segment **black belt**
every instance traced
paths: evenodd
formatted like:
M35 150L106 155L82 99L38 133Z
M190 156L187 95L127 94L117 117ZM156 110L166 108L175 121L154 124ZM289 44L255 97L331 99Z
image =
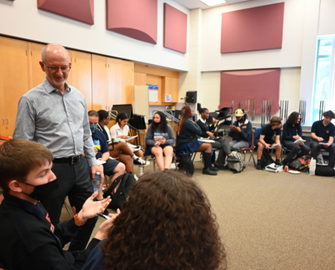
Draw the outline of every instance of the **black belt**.
M75 164L79 162L81 157L81 155L77 155L79 156L74 156L66 158L56 158L52 161L55 163L62 163Z

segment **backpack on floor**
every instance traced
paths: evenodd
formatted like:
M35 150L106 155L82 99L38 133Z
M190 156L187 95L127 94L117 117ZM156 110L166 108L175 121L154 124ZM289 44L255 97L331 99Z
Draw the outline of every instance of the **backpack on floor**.
M180 157L180 161L178 167L179 167L179 171L190 176L192 176L194 173L194 165L189 155L185 153Z
M333 177L335 176L335 172L333 167L329 166L322 166L316 165L315 175L322 176L333 176Z
M305 155L301 157L294 160L289 163L289 168L295 170L303 172L307 170L309 166L311 160L311 156L309 155Z
M110 204L109 204L107 208L110 208L116 210L121 208L124 201L128 200L129 193L133 185L136 181L133 173L126 173L122 175L121 175L115 179L111 186L105 191L104 195L105 199L108 195L110 195L112 200Z
M266 166L267 166L273 163L274 163L276 162L272 159L271 155L268 150L264 148L263 151L263 153L261 159L261 166L263 170Z
M243 171L244 167L244 163L242 155L240 151L232 151L232 156L237 157L235 158L239 159L239 162L229 162L228 160L228 168L235 173L239 173Z

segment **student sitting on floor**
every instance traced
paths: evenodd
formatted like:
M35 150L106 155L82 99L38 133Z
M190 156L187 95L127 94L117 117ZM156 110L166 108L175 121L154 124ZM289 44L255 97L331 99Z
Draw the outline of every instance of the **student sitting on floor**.
M286 157L282 162L284 166L288 164L296 157L296 158L300 157L309 153L309 149L303 142L297 143L293 143L297 140L302 138L302 129L300 124L301 118L301 114L297 112L292 112L289 116L286 122L283 126L282 141L283 146L290 150Z
M265 148L269 150L274 147L276 150L275 154L276 158L276 165L281 165L280 159L281 155L281 152L282 148L280 142L281 129L280 129L282 125L282 119L279 117L275 116L271 118L270 123L265 125L262 127L259 139L257 153L257 158L258 160L257 164L256 169L260 170L262 169L261 164L261 158L263 154L263 149ZM273 136L275 136L275 140L273 140Z
M107 141L104 135L101 131L97 129L98 119L99 121L99 116L97 112L93 110L88 112L89 121L92 134L92 138L97 159L106 162L103 164L104 170L104 174L111 177L110 186L116 178L121 175L125 173L125 165L115 160L110 158L110 155L108 146Z
M180 157L183 153L190 154L197 152L203 152L203 157L204 163L203 174L212 175L217 175L217 172L212 169L211 162L212 147L210 143L204 142L198 140L202 133L201 129L191 118L193 115L189 106L184 106L181 110L181 117L179 125L179 133L177 141L176 150L176 155ZM216 170L218 168L212 167Z
M231 152L231 148L230 148L228 139L220 136L221 137L216 137L211 131L215 130L214 129L214 125L209 126L207 120L209 117L209 112L207 108L203 108L199 107L198 110L201 115L201 118L196 122L201 129L202 133L201 132L201 137L206 138L210 138L210 139L215 141L216 142L212 143L211 142L212 148L216 148L220 149L218 157L214 166L221 170L227 170L229 166L225 166L226 160L226 156L228 156L227 160L231 162L239 162L239 159L233 156L232 156ZM217 122L214 118L213 120L213 125Z
M312 126L311 133L311 141L310 145L311 149L311 156L316 159L321 149L324 149L329 152L329 162L328 166L334 167L335 155L335 145L333 144L334 140L335 130L335 126L331 122L335 117L335 113L330 110L323 113L324 119L314 122Z
M247 115L248 114L244 113L243 109L237 109L235 113L235 116L236 120L233 124L232 128L228 134L231 138L232 136L232 141L229 142L230 147L233 149L237 149L249 147L251 146L252 134L252 126L251 122L247 119Z
M110 134L110 131L107 126L110 120L108 112L104 110L98 110L99 118L99 123L97 129L104 133L107 140L108 145L110 152L110 156L116 159L125 164L127 172L131 172L134 173L134 165L140 165L139 172L140 177L143 173L143 166L147 166L151 163L140 158L143 157L143 152L140 150L134 153L127 143L124 141L120 141L114 144L112 141L118 138L117 133L118 132L114 132L115 126L119 127L118 123L111 128L112 134ZM129 129L126 125L127 133ZM118 115L117 121L120 121ZM139 153L139 156L135 155Z
M132 269L141 270L172 270L176 269L181 270L223 270L227 269L227 262L225 249L218 231L218 225L212 212L208 198L195 181L182 173L171 171L164 171L145 174L132 188L129 194L129 199L123 204L121 213L115 220L106 240L97 246L91 254L82 270Z
M174 152L173 147L174 142L175 144L175 138L173 130L169 124L168 126L165 115L162 112L158 111L154 115L153 120L150 126L148 127L145 140L146 142L147 148L145 151L145 155L149 155L151 154L155 156L157 164L160 170L169 169L171 165L173 157Z
M51 224L49 215L40 202L58 190L58 181L51 169L53 165L53 155L47 148L35 142L21 139L11 139L0 146L0 186L4 191L4 199L0 206L0 269L45 269L52 270L81 269L91 251L99 242L106 237L115 217L104 222L99 228L97 233L85 250L77 251L71 251L63 250L63 246L71 241L81 227L87 220L97 216L97 213L102 213L107 206L111 202L110 198L103 199L101 189L86 200L81 210L72 219L56 225ZM96 198L102 201L92 201Z

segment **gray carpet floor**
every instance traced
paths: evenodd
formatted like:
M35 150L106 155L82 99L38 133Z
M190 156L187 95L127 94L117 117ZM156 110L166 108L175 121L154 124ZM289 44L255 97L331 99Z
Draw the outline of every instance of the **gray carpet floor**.
M257 171L254 167L252 162L247 162L246 168L242 173L234 174L230 171L219 171L218 176L208 176L202 175L203 164L199 161L195 161L195 173L193 178L204 190L210 201L220 227L220 232L227 251L229 269L236 270L253 269L257 270L290 269L294 270L303 269L335 269L335 238L333 230L335 230L335 178L329 177L311 176L305 173L296 175L284 172L274 173L263 171ZM145 172L153 171L153 166L151 165L145 168ZM68 214L63 211L62 219L69 218ZM99 217L96 230L103 220Z

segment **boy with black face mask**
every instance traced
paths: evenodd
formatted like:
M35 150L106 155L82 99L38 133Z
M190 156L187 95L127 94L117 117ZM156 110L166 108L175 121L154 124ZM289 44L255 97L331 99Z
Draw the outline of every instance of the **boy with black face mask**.
M40 202L57 190L58 181L51 170L53 163L53 155L47 148L35 142L18 139L14 139L3 143L0 147L0 186L4 192L4 199L0 206L0 268L9 269L81 269L91 251L106 235L116 215L102 224L97 234L84 251L63 251L63 246L69 242L76 234L79 228L89 219L97 216L97 213L102 213L111 200L107 198L100 201L92 201L96 198L102 198L102 191L97 192L87 199L80 211L71 219L55 226L51 222L48 214Z

